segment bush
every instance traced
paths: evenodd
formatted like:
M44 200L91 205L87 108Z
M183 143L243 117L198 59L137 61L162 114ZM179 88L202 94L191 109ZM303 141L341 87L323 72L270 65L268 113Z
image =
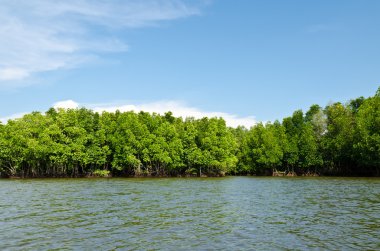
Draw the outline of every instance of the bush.
M101 170L97 169L93 172L93 176L98 177L110 177L110 171L108 170Z

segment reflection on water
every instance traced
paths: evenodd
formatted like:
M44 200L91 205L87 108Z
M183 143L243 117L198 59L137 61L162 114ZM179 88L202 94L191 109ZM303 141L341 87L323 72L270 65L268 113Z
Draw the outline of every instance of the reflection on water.
M284 178L226 177L228 178L164 179L45 179L23 180L0 180L0 249L23 250L69 249L108 250L122 249L155 250L195 250L213 249L236 250L271 250L275 249L294 250L321 250L380 249L380 179L352 178Z

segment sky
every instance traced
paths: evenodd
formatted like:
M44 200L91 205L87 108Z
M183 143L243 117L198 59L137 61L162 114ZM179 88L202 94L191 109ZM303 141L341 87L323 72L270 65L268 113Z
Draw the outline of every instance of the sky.
M353 98L373 96L380 85L380 0L323 0L315 1L293 0L241 0L237 1L215 0L56 0L0 0L0 120L4 123L9 119L16 118L33 111L46 111L51 107L77 108L86 107L95 111L133 110L163 113L170 110L177 116L210 117L224 117L229 126L243 125L249 127L258 122L281 120L299 109L306 111L313 104L324 106L332 102L345 102Z

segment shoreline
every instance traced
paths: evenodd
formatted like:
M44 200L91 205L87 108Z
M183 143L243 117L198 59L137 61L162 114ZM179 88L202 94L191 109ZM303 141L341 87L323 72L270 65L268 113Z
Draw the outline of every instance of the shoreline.
M271 177L276 178L329 178L327 177L336 178L380 178L380 176L370 176L348 175L286 175L282 176L270 175L235 175L213 176L208 176L204 175L200 176L172 176L166 175L164 176L110 176L106 177L94 176L75 176L77 177L63 176L58 177L50 176L26 177L15 176L5 177L0 177L0 180L15 180L38 179L74 179L72 180L79 179L117 179L121 178L130 179L159 179L166 178L170 179L175 178L191 179L214 178L242 177L258 177L267 178Z

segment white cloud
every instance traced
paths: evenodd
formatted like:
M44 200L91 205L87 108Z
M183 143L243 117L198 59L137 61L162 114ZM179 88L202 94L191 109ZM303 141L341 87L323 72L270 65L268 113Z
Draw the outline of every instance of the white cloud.
M114 112L118 110L122 112L131 111L139 112L142 111L152 113L157 113L162 115L170 110L174 116L186 118L187 117L193 117L197 119L205 117L222 117L226 121L227 125L231 127L244 126L247 128L249 128L257 123L257 122L253 116L244 116L244 117L233 114L221 112L214 112L204 111L198 108L189 106L182 102L176 101L161 101L148 103L136 104L81 104L76 102L72 100L65 100L53 104L53 108L63 108L67 109L69 108L74 109L80 107L86 107L100 113L104 111L110 112ZM21 117L27 113L20 113L4 118L0 118L0 120L4 123L9 119L13 119Z
M176 101L157 101L159 102L154 102L142 104L106 105L98 105L94 104L85 106L95 111L100 112L104 111L113 112L117 110L122 112L131 111L139 112L140 111L146 111L144 112L163 114L171 110L174 116L186 118L187 117L193 117L199 119L205 117L222 117L226 122L228 126L235 127L241 125L249 128L257 123L253 116L248 116L242 117L237 115L221 112L214 112L204 111L198 108L189 106L182 102Z
M176 19L198 14L199 12L195 4L189 5L180 0L110 0L106 1L98 0L68 0L62 1L40 0L2 0L0 6L0 85L13 80L21 80L31 76L36 73L44 72L72 67L76 67L101 53L122 52L126 51L128 47L125 42L119 39L115 31L127 28L135 28L155 24L159 21Z
M18 113L5 117L0 118L0 122L4 124L5 124L9 121L7 120L12 120L23 117L23 116L27 114L28 113Z
M72 100L66 100L64 101L60 101L53 104L53 107L56 109L62 108L65 109L75 109L79 107L79 104L76 102Z

